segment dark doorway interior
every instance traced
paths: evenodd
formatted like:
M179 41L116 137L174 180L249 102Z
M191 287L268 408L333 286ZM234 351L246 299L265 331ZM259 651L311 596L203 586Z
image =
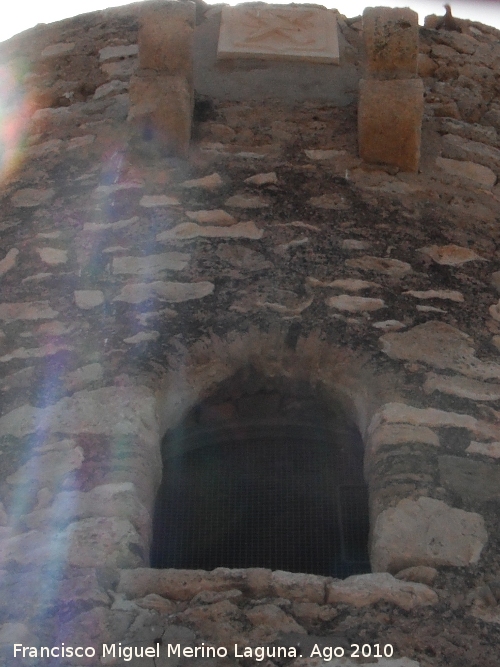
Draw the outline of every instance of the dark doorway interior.
M164 443L164 473L155 508L151 565L157 568L211 569L222 566L233 568L260 567L333 576L339 578L370 571L367 546L368 532L368 496L362 473L363 449L360 434L339 408L328 407L311 387L261 378L251 369L245 369L209 399L199 404L176 430L167 434Z

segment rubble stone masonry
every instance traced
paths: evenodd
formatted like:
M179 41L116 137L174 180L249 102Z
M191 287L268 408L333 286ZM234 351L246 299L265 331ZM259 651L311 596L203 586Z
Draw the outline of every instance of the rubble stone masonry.
M368 22L337 15L340 64L227 59L212 66L199 93L195 74L217 53L207 28L218 22L222 7L180 1L131 5L36 27L0 45L1 134L0 245L0 664L73 667L128 664L138 667L284 665L353 667L361 662L386 667L497 667L500 647L500 228L500 31L464 20L462 33L417 27L412 18L397 39L403 77L369 78L359 86L368 47L374 72L387 71L394 59L377 49L381 23L363 40ZM249 365L263 377L319 391L324 401L339 402L364 439L364 474L369 487L371 573L344 579L266 569L156 570L149 567L153 508L162 473L161 439L199 403L215 395L221 384ZM397 101L423 95L420 149L401 132L391 150L412 156L368 164L358 143L358 107L363 128L373 123L370 85L377 83ZM289 82L287 92L258 85L278 72ZM252 94L238 93L238 81L250 81ZM221 88L221 71L232 84Z

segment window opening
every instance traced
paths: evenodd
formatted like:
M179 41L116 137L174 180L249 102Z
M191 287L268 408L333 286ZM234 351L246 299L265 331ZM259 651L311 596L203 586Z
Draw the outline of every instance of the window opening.
M199 569L261 567L339 577L370 571L368 552L368 493L363 477L363 448L360 433L337 405L334 410L310 387L295 387L284 381L271 383L246 372L246 381L235 387L234 381L194 408L180 426L166 435L163 444L164 467L162 483L156 500L151 557L151 567Z

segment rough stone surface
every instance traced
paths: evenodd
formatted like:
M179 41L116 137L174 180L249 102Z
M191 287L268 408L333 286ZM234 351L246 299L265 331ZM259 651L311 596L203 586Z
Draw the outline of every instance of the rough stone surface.
M385 78L409 79L417 76L418 34L418 14L408 8L401 9L397 8L393 9L382 7L370 7L364 10L362 20L367 70L370 75Z
M360 157L368 163L382 163L398 167L403 171L416 172L419 166L423 107L423 85L421 79L413 79L384 81L365 79L360 82L360 93L358 109L358 136Z
M381 600L391 602L408 610L420 605L433 605L438 603L438 596L433 590L422 584L414 583L403 583L388 573L376 573L372 574L358 575L349 577L343 581L328 583L327 588L327 602L331 604L347 603L356 607L360 607L373 604Z
M422 497L416 501L407 499L400 501L396 507L385 510L377 517L373 530L372 567L375 571L388 571L397 572L407 567L421 565L436 567L443 565L465 566L472 563L477 563L488 538L483 518L478 514L450 507L443 501Z

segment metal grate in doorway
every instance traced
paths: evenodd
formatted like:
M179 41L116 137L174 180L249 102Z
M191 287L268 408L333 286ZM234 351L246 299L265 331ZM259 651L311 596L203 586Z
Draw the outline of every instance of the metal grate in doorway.
M362 450L359 433L353 430L336 433L334 443L331 431L311 424L265 423L234 424L210 429L193 429L176 435L177 447L187 453L165 460L164 479L156 503L151 563L152 567L165 568L211 569L222 566L232 568L260 567L341 577L370 570L367 548L368 524L368 499L362 476Z

